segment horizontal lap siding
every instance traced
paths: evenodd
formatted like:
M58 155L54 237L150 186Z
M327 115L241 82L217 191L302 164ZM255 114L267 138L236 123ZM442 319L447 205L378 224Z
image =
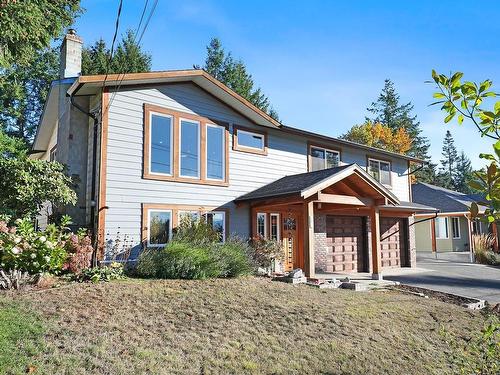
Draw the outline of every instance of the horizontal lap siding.
M250 127L255 126L247 120L195 86L188 84L174 85L123 91L116 94L109 109L109 119L107 157L106 231L108 240L113 240L119 231L121 236L128 235L135 242L140 243L141 203L156 203L224 207L230 209L229 218L230 232L243 236L248 236L250 227L248 209L235 207L231 202L235 198L286 175L304 172L307 167L306 142L298 137L290 136L282 137L280 132L269 129L268 147L268 156L249 154L232 150L232 137L230 137L229 176L230 187L211 186L142 179L143 147L143 104L146 103Z

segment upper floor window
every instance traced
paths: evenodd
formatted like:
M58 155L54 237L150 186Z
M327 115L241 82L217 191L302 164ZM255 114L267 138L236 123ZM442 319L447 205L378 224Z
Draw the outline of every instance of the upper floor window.
M315 171L339 166L340 162L340 152L338 151L315 146L310 146L310 171Z
M267 134L259 131L242 128L238 126L234 126L233 135L233 149L238 151L242 151L251 153L262 154L264 155L267 154Z
M200 172L200 138L199 134L200 130L200 124L199 122L182 119L180 121L180 177L199 178Z
M173 147L173 118L172 116L155 113L150 113L150 169L151 173L156 173L168 175L172 175L173 153L172 151Z
M228 186L229 157L228 142L229 133L227 124L195 115L180 112L146 104L145 108L144 139L144 155L143 178L151 179Z
M211 124L207 124L206 135L206 163L207 179L220 180L225 180L225 160L224 156L225 144L225 128L221 126Z
M371 176L380 183L384 185L391 186L391 166L390 162L376 159L368 158L368 171Z

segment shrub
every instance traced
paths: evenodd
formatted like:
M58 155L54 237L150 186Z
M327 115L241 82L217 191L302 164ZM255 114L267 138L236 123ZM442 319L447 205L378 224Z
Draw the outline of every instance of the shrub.
M492 265L496 266L500 266L500 255L493 252L492 250L494 243L494 238L489 233L488 235L482 234L473 235L474 251L475 258L477 263Z
M92 258L93 250L91 243L90 237L84 233L80 232L76 234L70 234L65 243L65 249L67 253L67 258L63 268L77 275L81 274L82 271L90 267Z
M125 278L124 269L122 264L117 262L113 262L108 266L94 267L85 269L75 278L79 281L91 281L92 283L96 283L102 281L108 282L109 281Z
M211 251L217 262L220 268L220 277L236 277L251 274L253 270L253 266L250 258L252 251L248 243L240 238L232 237L222 244L218 244L213 247Z
M274 265L278 262L284 262L284 253L283 248L280 242L278 241L266 239L260 236L252 239L252 248L253 250L252 255L253 261L256 267L261 267L268 270L272 269Z
M167 244L165 248L161 249L149 249L142 253L138 260L137 272L139 276L169 279L199 279L212 278L221 276L221 268L219 263L215 260L209 247L200 247L194 244L173 240Z
M214 230L212 226L207 223L205 218L194 219L188 216L182 217L174 235L175 241L200 245L218 243L221 241L220 234Z
M152 278L175 279L201 279L221 277L235 277L252 273L252 265L248 255L249 246L245 242L238 239L230 239L224 243L213 243L208 246L201 246L196 244L174 240L168 243L164 249L149 249L143 252L139 257L136 271L139 276Z
M16 270L25 271L31 274L35 274L44 272L53 273L59 273L62 269L67 257L65 246L67 227L71 222L70 217L65 217L61 226L50 225L43 231L36 231L31 220L27 219L20 219L16 220L16 226L8 227L5 222L0 222L0 267L7 270Z

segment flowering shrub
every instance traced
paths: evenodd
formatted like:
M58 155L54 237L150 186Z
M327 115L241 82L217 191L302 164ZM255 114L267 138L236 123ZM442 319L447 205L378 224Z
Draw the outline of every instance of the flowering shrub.
M266 239L260 236L253 238L252 243L253 252L252 257L254 262L257 267L261 267L270 270L272 269L275 263L284 261L284 251L280 242L278 241Z
M82 281L90 281L93 283L97 283L101 281L109 281L114 280L121 279L125 278L124 268L122 264L117 262L113 262L107 266L96 267L84 269L78 277L77 275L77 280Z
M67 258L65 264L63 265L63 269L75 274L78 275L82 273L82 271L90 267L92 258L93 250L91 243L90 237L81 232L74 234L70 234L65 243L65 249L67 253Z
M91 252L90 240L81 234L77 235L71 234L68 227L71 223L71 219L66 216L62 218L61 225L50 224L44 231L36 231L31 220L27 219L18 219L12 227L7 226L6 222L0 220L0 268L7 270L14 270L25 271L32 275L44 272L58 274L64 269L77 272L90 265L87 261L89 250Z

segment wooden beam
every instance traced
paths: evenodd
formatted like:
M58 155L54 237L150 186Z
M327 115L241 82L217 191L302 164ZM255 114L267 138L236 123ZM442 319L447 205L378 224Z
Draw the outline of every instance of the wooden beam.
M380 232L380 221L379 208L375 206L370 211L371 242L372 262L372 279L382 280L381 257Z
M435 228L435 219L434 217L431 221L431 240L432 252L435 253L436 253L437 249L436 237Z
M336 194L332 194L318 193L318 202L327 203L331 203L351 205L360 206L368 206L373 205L373 200L369 198L360 198L352 196Z
M303 240L305 259L305 273L307 277L315 277L315 269L314 246L314 203L315 202L311 201L303 204L303 226L304 240Z

